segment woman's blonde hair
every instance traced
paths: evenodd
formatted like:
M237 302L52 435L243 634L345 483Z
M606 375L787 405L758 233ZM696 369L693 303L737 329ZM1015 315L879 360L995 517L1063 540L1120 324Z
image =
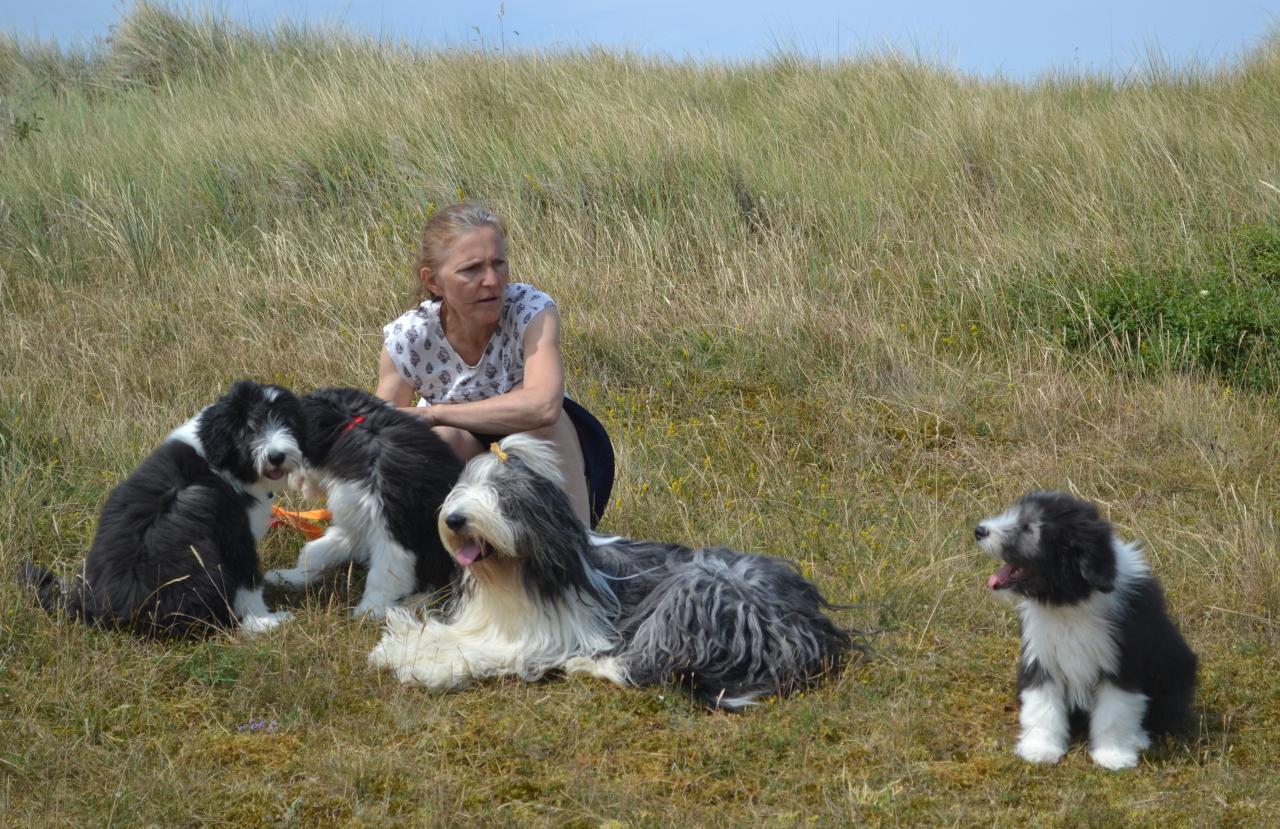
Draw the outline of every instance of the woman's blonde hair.
M501 241L506 241L505 227L496 214L486 207L468 202L458 202L436 210L425 223L413 268L414 281L417 288L415 292L415 303L420 303L426 299L438 300L442 298L429 291L421 275L423 268L429 269L433 275L437 272L449 249L460 236L479 227L488 226L495 228Z

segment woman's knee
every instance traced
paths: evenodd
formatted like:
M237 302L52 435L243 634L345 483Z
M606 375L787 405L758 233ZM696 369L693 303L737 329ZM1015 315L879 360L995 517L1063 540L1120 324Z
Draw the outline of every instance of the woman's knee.
M483 448L473 434L467 430L456 427L443 425L436 425L431 428L436 434L461 460L465 461L479 454Z
M578 440L577 430L567 412L562 410L559 419L551 425L527 432L530 436L551 442L565 456L566 460L576 460L580 463L582 458L581 447Z
M585 459L575 426L567 413L563 413L558 422L549 426L527 432L530 436L549 441L554 447L559 457L559 467L563 480L563 489L568 497L574 512L585 526L590 520L589 500L585 475Z

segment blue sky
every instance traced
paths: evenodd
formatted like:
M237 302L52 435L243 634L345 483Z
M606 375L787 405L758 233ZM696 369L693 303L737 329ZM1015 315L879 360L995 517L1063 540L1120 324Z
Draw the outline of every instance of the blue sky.
M1029 78L1047 70L1080 68L1121 73L1142 67L1153 50L1175 65L1191 62L1215 65L1253 47L1280 22L1280 0L1117 0L1037 1L985 0L882 0L875 2L724 0L648 0L641 2L570 0L456 0L447 3L436 0L319 0L225 0L212 6L243 22L266 27L281 19L318 24L335 24L369 34L421 44L446 43L456 46L499 46L546 49L592 45L686 58L741 60L764 58L785 46L813 56L855 55L858 51L889 47L922 55L929 61L984 75ZM107 34L110 24L120 18L130 3L107 0L0 0L0 30L74 45Z

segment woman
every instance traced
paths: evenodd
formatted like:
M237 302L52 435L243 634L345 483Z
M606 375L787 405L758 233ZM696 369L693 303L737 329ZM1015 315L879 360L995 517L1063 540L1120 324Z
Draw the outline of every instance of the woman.
M511 433L524 432L549 441L557 448L566 493L583 524L594 525L607 502L613 474L612 454L602 428L589 413L564 396L564 373L560 350L560 321L553 299L530 285L509 283L506 235L500 220L488 208L461 202L436 211L424 227L414 271L426 300L384 327L384 348L380 357L378 396L425 419L463 461L487 450L491 443ZM415 393L421 400L412 408Z

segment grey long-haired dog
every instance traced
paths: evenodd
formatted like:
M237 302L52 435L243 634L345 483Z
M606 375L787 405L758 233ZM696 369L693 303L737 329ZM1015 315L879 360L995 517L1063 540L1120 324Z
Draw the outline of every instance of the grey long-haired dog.
M393 669L400 680L439 689L461 688L478 679L510 674L532 681L553 670L588 673L623 686L679 685L710 706L737 710L766 695L785 694L811 683L842 665L854 643L822 613L828 605L815 587L784 560L718 548L700 549L590 534L575 516L561 488L551 445L515 434L471 462L441 508L438 525L446 547L463 570L457 592L441 617L419 618L403 610L392 610L381 642L370 655L371 665Z

